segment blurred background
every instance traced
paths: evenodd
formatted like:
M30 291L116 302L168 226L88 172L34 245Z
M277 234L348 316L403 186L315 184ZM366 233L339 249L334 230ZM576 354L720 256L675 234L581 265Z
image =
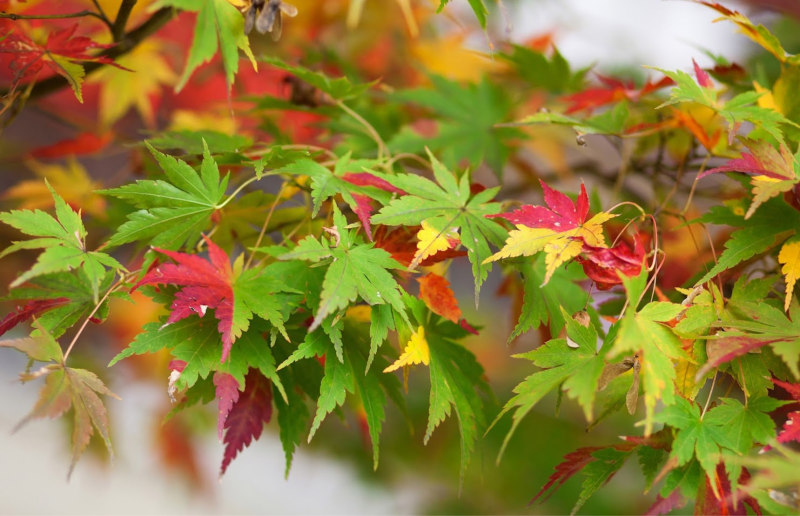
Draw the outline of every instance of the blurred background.
M458 431L452 419L437 429L427 447L422 445L423 427L410 429L398 412L389 410L381 441L381 465L373 472L371 454L358 420L329 416L312 442L297 451L288 478L284 478L284 454L272 424L261 438L237 457L221 480L216 476L224 447L216 440L214 407L193 408L164 426L161 419L169 410L165 357L135 357L116 367L111 387L122 399L109 401L115 457L110 463L97 442L78 464L69 483L66 479L69 457L68 427L63 421L37 420L12 435L11 431L35 403L38 385L20 385L15 377L26 366L23 356L11 350L0 350L0 514L251 514L516 513L549 514L569 512L579 492L579 480L573 479L542 505L526 506L565 454L580 446L615 442L618 435L628 433L637 418L620 413L588 432L575 405L566 402L556 415L555 399L541 404L523 422L513 438L511 450L497 466L494 461L509 422L502 422L481 441L461 489L458 480ZM713 55L744 64L755 48L729 24L714 24L714 11L692 2L652 0L561 0L487 1L491 10L489 34L481 33L465 0L452 0L444 15L432 21L439 28L434 37L412 39L394 1L366 1L359 24L354 30L346 25L347 1L296 0L299 16L285 21L284 38L277 44L254 37L256 52L292 54L291 48L312 42L321 49L362 56L375 77L393 77L393 68L427 69L459 80L492 65L491 51L507 40L522 44L547 36L575 68L594 65L599 72L643 76L645 66L690 71L693 58L702 66L711 66ZM530 367L509 356L537 346L538 333L528 333L508 348L505 343L513 325L508 299L493 296L501 285L492 278L485 287L479 310L470 302L461 303L467 320L485 330L465 342L484 366L500 407L518 380L530 372ZM21 148L37 148L65 138L71 128L88 125L87 105L74 108L68 125L44 109L27 110L5 130L1 149L3 188L34 176L43 163L13 158ZM224 105L217 114L198 114L191 109L216 92L198 73L183 96L166 94L151 112L132 109L107 122L120 134L136 135L163 126L160 117L165 110L173 110L172 123L223 126L237 123L226 118ZM651 504L655 494L644 495L641 474L632 460L580 512L590 514L642 513ZM124 316L113 328L94 331L85 338L94 340L93 370L98 370L155 315L155 308ZM120 146L76 163L104 185L117 183L131 174L128 150ZM748 4L724 2L775 28L789 43L798 26L779 13L751 8L772 6L792 15L796 2L752 2ZM426 421L428 391L423 376L412 372L408 403L413 421ZM472 281L468 270L454 270L450 281L460 300L472 299ZM434 2L419 1L414 15L430 17ZM0 278L10 283L14 257L3 263ZM63 92L46 100L55 107L74 100ZM176 40L191 37L184 27L174 26L170 31ZM103 102L101 94L87 87L87 104ZM102 200L93 198L84 201L102 214ZM295 136L301 139L306 128L300 121ZM398 60L416 59L410 68ZM391 37L403 37L402 49ZM262 82L264 89L280 87ZM406 76L408 84L420 79ZM590 145L584 152L599 152Z

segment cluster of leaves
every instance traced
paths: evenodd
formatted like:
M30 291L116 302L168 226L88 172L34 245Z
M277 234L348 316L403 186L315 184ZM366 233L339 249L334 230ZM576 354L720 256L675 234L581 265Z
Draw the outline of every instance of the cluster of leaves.
M12 281L9 296L18 306L0 322L0 334L33 318L31 337L1 342L46 365L22 373L22 381L46 377L40 396L28 419L74 412L73 464L96 429L110 449L107 415L99 394L112 395L94 373L65 365L89 322L114 321L112 302L148 298L163 309L110 361L110 366L135 355L167 354L170 373L165 395L174 401L173 415L197 404L217 403L217 434L225 446L220 474L275 416L288 468L299 442L312 439L330 413L362 417L377 469L380 438L391 401L413 424L403 391L412 374L430 377L425 442L451 416L459 429L462 481L479 440L512 415L500 454L515 443L514 432L547 395L576 401L591 428L624 408L643 420L622 443L580 448L566 455L534 502L580 471L584 477L575 512L636 453L648 489L661 485L650 513L664 513L695 499L696 513L797 509L796 454L783 446L799 440L800 410L781 408L800 402L800 307L793 288L800 275L800 149L800 115L792 94L800 80L800 64L767 29L718 4L700 2L733 23L780 62L780 75L767 85L741 79L736 66L721 61L711 70L667 71L642 85L602 76L592 85L584 69L575 71L549 43L506 47L499 54L502 67L470 83L433 75L393 88L379 88L363 70L339 77L274 57L257 58L245 33L246 16L280 16L280 2L160 0L149 5L149 18L125 35L134 2L125 2L112 23L101 8L94 17L106 22L114 43L102 43L69 29L55 30L40 43L17 29L0 43L0 52L11 55L6 107L34 98L37 74L45 68L66 79L80 101L85 70L80 63L117 66L100 70L102 92L111 92L135 53L111 60L120 42L161 21L164 12L196 12L192 43L181 75L157 60L145 91L171 85L184 93L206 61L220 69L227 109L236 109L241 131L228 134L198 124L157 133L134 152L145 161L145 177L115 187L76 193L65 199L48 183L44 204L0 212L0 221L26 236L1 252L42 250ZM498 411L485 370L464 338L479 332L466 320L445 275L462 264L472 272L475 304L492 269L503 275L515 308L511 341L535 329L545 338L540 347L517 355L534 366ZM565 150L587 142L587 134L637 143L630 171L649 176L654 188L650 197L623 188L619 204L607 207L581 183L574 198L549 186L554 180L526 167L520 156L535 148L532 133ZM498 200L509 161L529 175L525 188L544 192L542 205ZM101 132L35 150L34 158L96 152L111 140ZM690 199L718 174L729 174L733 194L701 213ZM106 130L135 105L147 124L155 124L153 105L118 91L127 104L97 117ZM251 84L235 93L234 80L246 82L248 72L239 69L240 52L277 84L266 96ZM720 255L706 254L691 230L725 243ZM669 240L693 241L695 256L683 260ZM282 116L297 112L306 117L290 129L281 127ZM485 29L486 6L479 0L468 2ZM351 2L347 20L358 20L364 2ZM670 227L670 216L689 226L689 237ZM158 38L133 51L157 55ZM301 136L292 131L312 120L320 127ZM112 209L90 212L89 194ZM63 354L57 340L69 331L73 337ZM98 228L90 239L82 208ZM687 188L683 173L698 172ZM55 216L38 209L52 204Z

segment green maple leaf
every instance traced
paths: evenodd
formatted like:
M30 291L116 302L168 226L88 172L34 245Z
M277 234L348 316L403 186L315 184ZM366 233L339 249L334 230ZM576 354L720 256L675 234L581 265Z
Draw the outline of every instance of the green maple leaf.
M281 59L273 56L262 56L260 60L278 68L288 71L303 81L313 86L336 100L346 100L362 96L374 83L368 83L354 84L346 77L332 78L323 73L311 70L301 66L296 66L290 65ZM286 106L295 109L298 107L294 104Z
M127 201L140 209L128 215L128 220L119 227L106 245L112 247L135 241L149 242L153 246L175 251L186 242L194 242L208 224L212 213L217 209L228 183L227 175L220 181L218 166L205 147L200 174L185 162L159 152L146 143L151 152L164 172L167 180L139 180L134 183L100 192Z
M325 260L328 264L323 282L317 310L308 332L314 331L328 315L344 309L355 301L359 297L371 305L389 304L398 313L405 317L405 309L401 296L402 291L389 270L403 268L384 250L361 242L355 233L347 230L347 221L334 204L334 220L338 241L332 243L325 239L318 240L310 235L305 238L289 253L280 256L280 260L302 260L314 262Z
M211 60L219 48L228 86L233 84L235 75L238 70L239 48L249 57L255 69L256 63L249 46L249 41L244 32L244 20L237 8L226 0L159 0L149 9L154 10L165 7L172 7L198 13L195 26L194 37L184 71L176 87L176 91L180 91L186 84L193 71L202 64Z
M665 405L671 405L675 400L675 374L673 359L689 359L682 349L679 338L666 326L660 323L672 320L685 309L682 305L664 302L651 302L638 311L629 308L620 323L615 341L608 354L609 359L624 353L636 353L643 351L641 375L645 393L644 398L646 410L645 423L645 436L651 433L656 403L660 401ZM631 307L635 307L641 295L641 289L646 278L646 270L637 278L622 277Z
M496 187L488 189L471 196L469 174L463 174L459 180L429 152L429 156L437 183L423 177L412 174L380 175L385 180L408 193L393 200L372 217L372 222L376 224L414 226L426 221L433 227L442 230L454 227L460 229L460 242L467 250L475 281L475 297L477 302L480 287L487 276L492 264L483 262L492 254L489 243L502 248L508 232L497 223L486 218L487 215L495 215L501 211L500 203L490 202L500 188Z
M676 429L675 437L673 441L670 455L676 462L677 466L683 466L695 458L709 477L714 478L716 467L720 459L720 452L724 449L737 451L736 444L730 438L730 432L725 428L728 423L720 417L723 413L713 417L711 411L703 417L698 406L678 396L673 404L664 408L661 412L655 415L654 421L665 423ZM717 489L712 483L712 488Z
M53 308L37 316L38 323L52 335L56 338L60 337L65 331L81 320L87 318L96 306L95 295L96 289L87 275L80 271L76 274L66 272L47 274L33 278L21 286L12 290L6 299L15 301L26 300L32 301L53 300L63 301ZM99 285L99 291L107 291L111 286L115 275L109 270ZM95 313L93 317L103 321L108 313L108 303L104 302Z
M485 77L480 83L466 85L437 76L430 76L433 88L400 91L392 96L397 100L414 103L429 109L438 117L438 133L432 137L419 135L409 128L405 128L389 142L389 147L396 152L420 152L427 147L437 152L449 166L455 166L466 158L472 167L477 167L485 161L498 177L502 178L503 166L509 154L509 141L523 135L518 129L497 126L509 119L513 109L513 103L503 88L493 84Z
M351 208L356 209L357 203L353 196L355 194L361 194L377 200L383 204L387 203L391 197L391 193L372 187L359 186L345 180L343 176L348 173L357 173L369 170L378 163L374 160L352 160L349 153L337 160L332 171L316 162L310 159L301 159L279 169L278 172L299 175L308 175L311 179L311 195L313 202L312 216L316 216L321 206L322 202L337 195L341 195Z
M585 73L589 69L583 69L573 73L568 62L557 49L553 48L553 53L550 58L544 53L519 45L512 45L512 54L499 53L498 57L514 64L520 77L535 88L542 88L552 93L559 95L580 90L583 86Z
M548 323L552 335L557 335L564 326L565 320L561 310L561 306L568 313L576 312L586 305L588 293L574 282L584 277L580 267L576 264L557 269L548 283L542 286L546 276L544 253L540 254L532 265L529 261L522 261L516 265L522 275L524 293L522 309L519 320L509 338L509 342L528 331Z
M406 302L411 310L416 322L425 327L425 337L428 344L430 356L429 368L431 389L430 393L428 422L423 442L427 444L434 430L454 411L457 419L460 435L460 483L462 483L477 440L486 425L484 402L477 390L488 393L489 389L484 378L484 370L471 352L454 341L465 336L466 332L463 328L437 315L432 315L423 301L406 295Z
M0 221L15 228L25 234L35 237L34 239L15 242L0 253L0 258L22 249L44 249L32 267L17 277L10 285L13 288L39 276L76 269L80 269L88 279L91 286L93 303L98 303L100 285L106 275L106 267L116 270L126 270L122 265L106 253L87 250L85 240L87 232L79 215L46 183L54 199L56 218L40 210L16 210L0 213Z
M600 114L583 119L557 113L541 112L526 117L514 123L514 125L527 125L545 123L572 127L579 135L592 134L606 134L621 135L624 131L626 123L629 117L629 110L626 102L620 102L611 109Z
M591 461L581 470L583 477L580 494L571 512L574 515L597 490L608 482L624 464L637 447L630 447L627 449L621 449L611 446L597 450L591 454L595 460Z
M511 437L521 421L545 395L561 386L570 398L577 400L582 407L588 421L593 420L593 407L598 381L602 373L605 362L597 350L597 333L593 326L584 327L566 314L562 314L566 321L567 335L578 347L574 348L568 346L566 338L553 339L535 350L514 356L529 360L542 370L529 376L514 388L515 396L510 399L495 420L494 425L504 414L513 409L512 425L504 440L498 459L500 460Z
M243 332L248 330L252 317L256 316L268 322L281 333L286 340L290 341L284 325L290 313L300 304L301 292L288 286L281 280L279 275L273 273L274 267L268 266L262 269L249 269L242 272L236 279L233 285L233 320L232 333L235 338Z

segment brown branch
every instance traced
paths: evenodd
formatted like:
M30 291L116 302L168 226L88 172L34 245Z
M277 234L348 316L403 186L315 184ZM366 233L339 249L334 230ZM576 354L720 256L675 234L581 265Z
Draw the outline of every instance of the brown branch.
M174 11L172 8L162 8L154 13L148 20L122 37L115 46L101 52L98 56L114 59L123 55L134 49L138 44L157 31L171 19ZM33 88L28 100L33 100L42 97L59 90L68 85L67 79L59 75L55 75L37 83ZM98 62L90 62L83 66L87 75L106 65Z
M1 12L0 13L0 18L6 18L14 21L19 20L30 20L53 19L64 19L84 17L92 16L97 18L107 24L110 22L101 14L88 10L83 10L73 13L46 15L29 15Z
M125 32L125 28L131 13L136 3L136 0L123 0L120 6L116 17L111 29L114 41L120 41L124 36Z

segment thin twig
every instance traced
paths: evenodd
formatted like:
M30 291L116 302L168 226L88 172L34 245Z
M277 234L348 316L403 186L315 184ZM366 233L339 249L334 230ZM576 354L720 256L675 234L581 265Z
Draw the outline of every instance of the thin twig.
M138 0L123 0L121 3L111 30L114 41L119 41L124 37L125 31L125 26L126 26L131 13Z
M62 364L65 364L68 357L77 341L85 329L89 322L105 301L112 292L123 282L124 278L119 278L97 303L91 313L88 315L75 335L63 355Z
M248 269L255 255L255 250L260 246L270 221L275 210L280 201L287 184L285 180L271 206L263 224L257 239L253 247L253 250L248 257L247 261L245 262L244 269Z
M379 161L382 159L384 155L391 157L390 153L386 147L385 143L375 128L364 118L341 101L337 99L336 103L340 108L356 120L366 129L368 133L375 142L378 148L378 153L377 157Z

